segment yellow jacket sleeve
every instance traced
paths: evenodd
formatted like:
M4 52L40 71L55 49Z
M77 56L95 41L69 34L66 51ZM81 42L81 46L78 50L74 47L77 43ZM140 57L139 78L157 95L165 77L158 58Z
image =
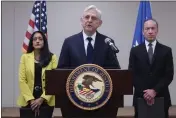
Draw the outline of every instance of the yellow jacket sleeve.
M55 69L56 68L58 63L57 56L55 55L52 56L51 69ZM41 96L43 98L48 102L52 96L53 95L47 95L45 94L45 90L44 88L43 93Z
M27 83L26 71L26 67L24 66L26 66L25 61L25 55L24 53L21 57L19 69L19 85L21 93L27 103L29 100L35 99L34 98L32 92L31 92Z

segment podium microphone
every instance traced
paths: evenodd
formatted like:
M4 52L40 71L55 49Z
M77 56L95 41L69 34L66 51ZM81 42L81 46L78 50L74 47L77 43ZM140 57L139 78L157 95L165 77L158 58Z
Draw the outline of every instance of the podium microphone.
M105 41L105 43L109 45L114 52L117 53L119 52L119 50L115 45L113 41L109 38L106 38Z

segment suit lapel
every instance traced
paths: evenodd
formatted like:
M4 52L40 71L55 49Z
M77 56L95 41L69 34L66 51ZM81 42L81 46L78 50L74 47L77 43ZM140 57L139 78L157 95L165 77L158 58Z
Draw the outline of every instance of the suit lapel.
M155 48L154 53L152 60L152 65L153 65L157 57L158 53L160 49L159 50L160 46L160 45L157 41Z
M144 54L143 58L144 56L144 60L146 60L146 62L149 66L150 64L149 59L147 51L145 44L146 43L143 43L141 49L142 53L140 54Z
M103 48L99 48L103 46L102 43L101 37L99 33L97 32L94 46L94 52L93 59L93 63L97 62L96 61L96 59L100 54L103 50Z
M80 58L82 62L83 60L83 64L84 63L88 62L86 60L86 53L84 45L84 41L82 32L81 31L78 35L78 40L77 38L78 41L74 43L77 43L77 45L79 48L78 49L80 53L79 53L81 58Z
M28 56L29 58L28 59L29 67L30 65L30 70L34 78L35 76L35 69L34 64L35 66L34 56L34 52L33 52ZM43 68L42 69L42 76L43 76L45 71L47 68L47 67Z
M35 72L34 63L34 52L33 52L29 54L28 57L28 61L30 70L34 78L34 70Z
M43 68L42 69L42 76L40 77L43 77L44 73L47 68L47 66Z

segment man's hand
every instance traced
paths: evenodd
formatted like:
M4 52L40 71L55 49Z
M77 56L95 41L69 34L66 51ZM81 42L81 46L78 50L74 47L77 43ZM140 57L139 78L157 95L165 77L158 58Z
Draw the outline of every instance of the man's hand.
M151 89L148 89L143 91L144 92L144 96L143 96L146 100L150 100L154 98L155 98L156 94L155 90Z
M144 96L145 101L146 100L148 105L153 105L155 101L155 98L156 94L155 90L151 89L148 89L143 91L144 93L143 98Z

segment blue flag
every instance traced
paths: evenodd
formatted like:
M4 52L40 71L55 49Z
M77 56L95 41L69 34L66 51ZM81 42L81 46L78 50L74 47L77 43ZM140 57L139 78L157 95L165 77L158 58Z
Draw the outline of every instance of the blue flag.
M140 5L139 6L137 19L136 24L134 35L132 46L133 47L134 47L144 42L144 37L142 32L143 30L143 25L145 20L153 18L152 17L150 3L149 1L140 1Z

